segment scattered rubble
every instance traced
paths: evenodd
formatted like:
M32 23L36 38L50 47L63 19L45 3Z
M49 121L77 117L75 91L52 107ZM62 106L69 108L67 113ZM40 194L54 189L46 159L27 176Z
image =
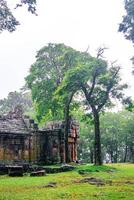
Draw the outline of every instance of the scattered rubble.
M57 187L57 183L55 182L49 182L48 184L37 187L40 188L53 188Z
M98 179L93 177L87 177L89 178L85 178L81 180L80 179L80 183L88 183L94 185L101 186L105 185L105 183L102 179Z

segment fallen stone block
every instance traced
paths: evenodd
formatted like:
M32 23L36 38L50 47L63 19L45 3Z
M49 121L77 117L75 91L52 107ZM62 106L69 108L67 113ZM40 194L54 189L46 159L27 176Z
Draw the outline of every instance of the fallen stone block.
M8 175L14 177L18 176L21 177L23 176L23 167L21 166L9 166L8 169Z
M89 178L85 178L81 180L80 179L80 183L88 183L94 185L100 186L105 185L105 182L103 180L92 177L87 177Z
M38 171L34 171L30 173L30 176L45 176L46 175L46 171L45 170L42 170Z

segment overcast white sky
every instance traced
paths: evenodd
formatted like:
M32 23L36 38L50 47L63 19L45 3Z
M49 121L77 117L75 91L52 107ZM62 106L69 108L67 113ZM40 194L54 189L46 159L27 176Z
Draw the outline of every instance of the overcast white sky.
M25 8L20 8L15 11L15 15L21 24L14 33L3 32L0 36L0 98L6 97L9 92L12 91L19 90L24 84L24 78L28 73L30 66L35 60L36 52L45 45L50 42L63 43L72 47L78 50L86 50L88 46L91 53L95 54L96 49L102 45L109 47L105 55L108 60L118 60L118 63L122 65L122 77L124 81L130 83L128 84L133 86L130 88L128 93L132 96L134 85L134 78L131 74L132 69L132 65L129 59L133 56L133 47L131 42L125 40L122 34L118 32L118 25L121 21L122 17L124 13L123 0L37 0L38 5L37 7L38 17L34 16L27 12ZM12 1L8 0L10 7L14 6L13 2L16 2L17 0Z

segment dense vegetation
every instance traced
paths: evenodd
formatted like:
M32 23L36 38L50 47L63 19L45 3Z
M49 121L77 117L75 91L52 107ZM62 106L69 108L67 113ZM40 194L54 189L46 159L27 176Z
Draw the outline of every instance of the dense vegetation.
M101 128L100 128L102 143L102 156L104 161L105 159L105 162L110 162L114 163L121 162L134 162L134 132L133 134L134 125L133 120L134 122L134 114L131 112L126 111L122 111L117 113L108 112L103 115L102 114L100 120ZM80 112L79 111L79 115L76 116L78 120L81 120L80 125L80 133L81 133L80 137L79 152L78 150L79 155L79 159L83 160L85 162L89 162L93 163L94 157L94 129L93 125L84 119L84 122L82 119L82 112L80 117Z
M0 115L6 114L11 111L15 109L14 108L18 105L22 107L24 113L30 114L30 112L33 116L34 112L32 102L31 96L29 92L21 92L23 91L19 92L15 91L14 92L10 92L7 97L8 98L1 99L0 102Z

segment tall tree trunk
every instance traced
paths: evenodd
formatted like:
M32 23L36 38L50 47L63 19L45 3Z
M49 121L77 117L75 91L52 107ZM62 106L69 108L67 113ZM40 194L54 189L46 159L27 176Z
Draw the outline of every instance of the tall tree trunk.
M95 144L94 149L95 147L94 151L95 149L95 165L102 165L101 150L101 144L100 139L101 141L100 136L100 125L99 114L97 110L95 109L93 109L94 121L95 136Z
M130 162L134 163L134 150L133 146L130 146Z
M69 114L70 110L70 104L72 100L74 93L71 93L71 94L66 103L65 106L64 113L65 111L65 159L66 163L69 163L70 161L69 155L68 144L68 134L70 122L70 118Z
M128 149L127 142L127 136L126 134L125 141L125 150L123 162L126 162L127 158Z
M126 162L127 158L127 154L128 148L126 143L125 150L125 152L123 161Z
M93 163L94 163L94 152L91 148L90 150L90 162Z
M110 154L111 163L113 163L113 159L114 161L113 156L113 151L111 149Z
M118 161L118 144L116 142L116 146L114 158L114 163L117 163Z

